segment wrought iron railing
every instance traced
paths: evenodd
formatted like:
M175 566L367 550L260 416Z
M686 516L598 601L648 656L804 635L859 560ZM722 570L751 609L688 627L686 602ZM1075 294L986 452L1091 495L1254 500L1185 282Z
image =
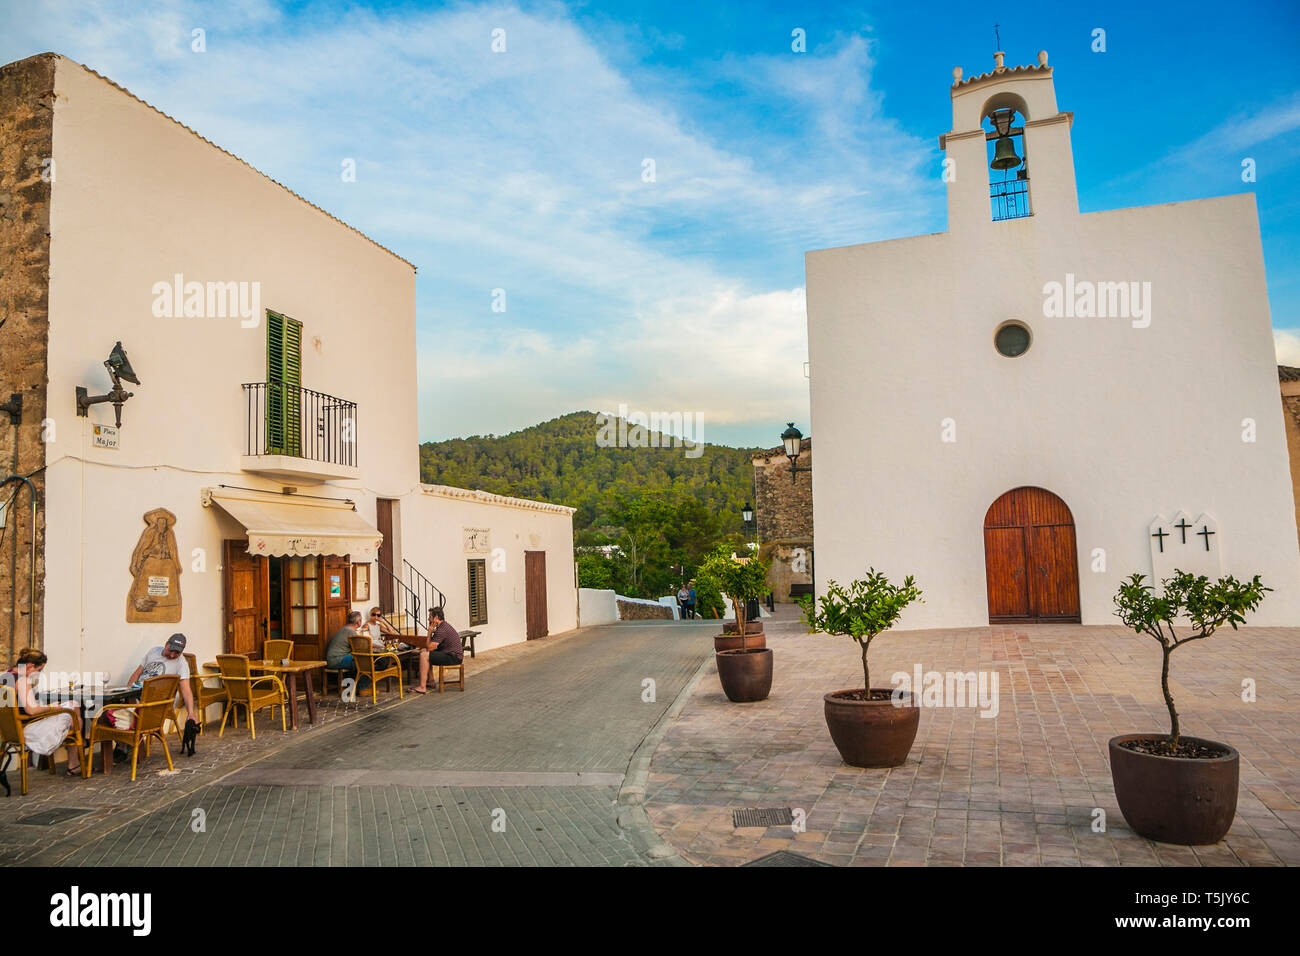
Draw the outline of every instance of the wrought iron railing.
M358 463L357 442L357 407L355 403L309 389L277 382L245 383L247 456L280 455L338 465L355 467Z
M999 221L1030 216L1028 178L1008 180L990 183L990 193L993 221Z
M438 588L414 566L403 558L403 565L409 587L419 595L427 618L427 611L434 607L445 606L446 601L444 593ZM427 624L427 619L420 623Z

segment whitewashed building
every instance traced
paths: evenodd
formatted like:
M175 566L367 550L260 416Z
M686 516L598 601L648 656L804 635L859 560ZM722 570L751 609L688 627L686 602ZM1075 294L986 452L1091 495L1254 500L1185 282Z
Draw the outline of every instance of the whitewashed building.
M268 637L292 638L299 659L317 659L349 610L379 605L405 625L443 599L452 625L479 630L478 650L576 627L576 585L572 560L572 508L419 483L414 266L91 70L51 53L0 68L0 242L3 362L0 393L20 396L21 412L0 438L6 471L22 477L4 486L8 539L1 544L6 657L29 643L44 647L54 669L130 674L146 650L180 630L201 662L221 652L257 652ZM119 374L123 403L79 401L113 393L106 361L118 342L130 365Z
M927 601L908 610L904 626L926 627L1051 620L1114 623L1112 597L1121 579L1134 571L1161 578L1177 567L1206 574L1260 575L1273 588L1253 621L1278 625L1300 624L1300 563L1258 219L1252 194L1079 214L1071 149L1072 114L1058 108L1046 52L1032 66L1005 67L999 52L992 71L964 79L959 67L950 88L953 129L940 137L948 210L948 232L811 252L806 257L812 419L819 442L813 494L817 541L817 587L857 577L871 565L897 578L914 573Z

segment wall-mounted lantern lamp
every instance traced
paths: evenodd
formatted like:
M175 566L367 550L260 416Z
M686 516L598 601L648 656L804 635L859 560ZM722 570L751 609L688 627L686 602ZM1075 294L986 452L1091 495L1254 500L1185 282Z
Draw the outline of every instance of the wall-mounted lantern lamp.
M792 483L796 481L797 472L811 472L812 468L797 466L796 462L801 450L802 434L791 421L781 436L787 458L789 458Z
M750 525L752 523L754 516L754 509L747 501L742 508L742 519L746 526Z
M121 379L140 386L140 381L134 372L119 340L115 345L108 359L103 363L113 380L113 387L107 394L89 397L87 387L76 386L77 416L87 418L89 406L109 401L114 405L116 426L120 427L122 405L135 394L124 390L121 384Z

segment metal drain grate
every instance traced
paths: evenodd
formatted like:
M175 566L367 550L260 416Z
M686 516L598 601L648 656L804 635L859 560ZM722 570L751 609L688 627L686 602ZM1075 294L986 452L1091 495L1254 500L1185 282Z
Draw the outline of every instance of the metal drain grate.
M735 828L750 827L788 826L793 823L792 809L786 808L759 808L739 809L733 811L733 824Z
M60 808L56 807L15 820L17 824L40 826L52 826L93 812L87 808Z
M832 865L792 852L783 850L774 852L744 864L747 867L827 867Z

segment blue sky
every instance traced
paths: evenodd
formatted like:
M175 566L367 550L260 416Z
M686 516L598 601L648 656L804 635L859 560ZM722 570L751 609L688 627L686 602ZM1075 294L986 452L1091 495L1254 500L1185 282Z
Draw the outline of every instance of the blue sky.
M1300 365L1300 6L1296 2L1023 4L998 14L964 4L624 3L273 3L266 0L184 3L0 0L0 63L50 49L89 65L417 264L422 439L505 432L582 408L693 412L704 417L706 441L771 446L791 418L808 431L805 319L799 299L805 250L938 231L946 228L938 136L950 127L949 83L956 64L969 75L990 69L997 20L1008 64L1032 63L1039 48L1049 50L1060 108L1074 112L1073 141L1080 205L1084 212L1250 191L1257 195L1279 358ZM347 157L357 160L357 181L344 183L339 170ZM791 30L806 31L807 53L791 52ZM206 30L206 53L191 52L192 29ZM1241 182L1241 160L1256 161L1257 182ZM490 50L495 28L505 29L506 53ZM1095 28L1106 30L1106 52L1091 50ZM506 312L491 311L496 288L506 290ZM646 158L655 162L655 181L642 181Z

